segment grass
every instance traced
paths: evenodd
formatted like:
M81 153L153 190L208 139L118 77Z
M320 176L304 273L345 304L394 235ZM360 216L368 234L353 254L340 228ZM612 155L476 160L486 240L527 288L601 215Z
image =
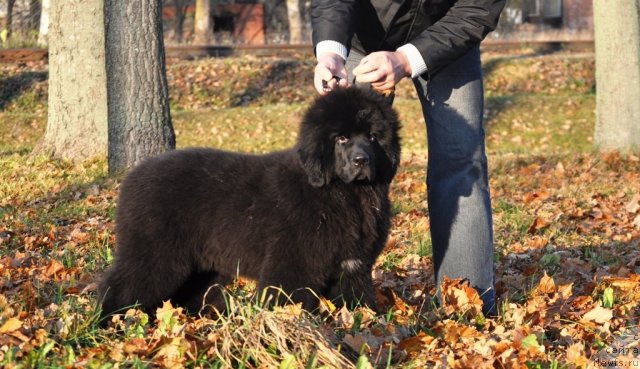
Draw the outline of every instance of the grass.
M402 119L403 162L391 190L394 215L391 239L373 271L380 304L386 312L376 315L365 309L350 311L332 310L329 305L321 316L310 314L293 307L272 311L246 299L252 285L240 280L227 297L234 313L224 317L199 319L185 316L179 309L166 305L156 321L133 308L114 321L108 329L99 328L95 315L95 280L111 261L115 209L119 179L106 177L106 162L102 159L79 164L28 155L43 132L46 120L45 65L0 68L0 79L20 88L17 94L0 89L0 261L0 364L4 367L185 367L202 368L245 367L313 368L326 367L480 367L484 366L577 367L595 357L629 326L638 323L638 275L640 216L633 197L640 194L640 161L634 156L604 155L591 151L595 102L592 58L546 58L489 59L485 61L487 136L494 218L498 294L502 302L499 316L491 319L469 313L464 286L451 285L452 306L433 307L431 297L434 291L425 178L427 158L425 125L419 108L406 81L399 87L396 105ZM313 64L304 60L271 63L260 59L193 61L168 66L172 85L172 115L179 147L212 146L229 150L262 153L291 146L295 140L298 123L308 101L309 86L287 80L286 68L303 81ZM583 318L601 299L606 286L613 289L612 317L602 325ZM539 292L548 273L555 285ZM572 283L571 292L563 298L561 286ZM204 73L229 77L197 80Z

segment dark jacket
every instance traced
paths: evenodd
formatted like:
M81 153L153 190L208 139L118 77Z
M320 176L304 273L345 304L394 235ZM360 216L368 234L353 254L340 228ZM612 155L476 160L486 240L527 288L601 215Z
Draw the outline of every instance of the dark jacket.
M464 54L479 43L487 34L495 28L506 0L313 0L311 12L314 49L318 42L325 40L333 40L366 54L376 51L393 51L407 43L413 44L420 52L426 64L430 75Z

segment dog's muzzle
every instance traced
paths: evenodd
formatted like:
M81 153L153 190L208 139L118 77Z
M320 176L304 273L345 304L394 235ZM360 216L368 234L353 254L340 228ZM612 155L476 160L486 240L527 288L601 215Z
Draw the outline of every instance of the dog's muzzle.
M354 172L355 176L353 180L362 180L373 181L374 177L374 171L370 164L371 160L369 155L366 152L362 151L361 152L357 152L352 155L351 161L352 171Z

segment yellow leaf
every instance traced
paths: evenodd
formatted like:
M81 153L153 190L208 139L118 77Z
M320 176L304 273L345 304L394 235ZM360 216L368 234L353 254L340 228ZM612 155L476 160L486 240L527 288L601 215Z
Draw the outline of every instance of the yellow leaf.
M17 330L22 326L22 322L18 319L14 317L7 319L7 321L0 328L0 333L7 333L12 332Z
M336 307L330 300L323 297L320 297L320 307L326 311L327 311L330 313L334 312L336 309Z

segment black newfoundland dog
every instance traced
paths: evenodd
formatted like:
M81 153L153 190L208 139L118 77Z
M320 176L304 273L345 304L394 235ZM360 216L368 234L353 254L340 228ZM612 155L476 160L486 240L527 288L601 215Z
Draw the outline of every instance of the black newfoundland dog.
M305 113L300 129L298 143L294 148L265 155L251 155L199 148L175 151L147 160L135 168L122 183L116 217L117 245L114 262L99 284L98 296L103 308L103 316L138 303L150 313L166 299L197 313L204 306L224 308L221 292L209 286L228 284L238 275L257 280L258 291L266 291L266 296L277 299L276 287L311 311L318 306L317 295L348 306L360 303L375 307L371 270L387 239L390 223L389 185L396 172L400 156L398 116L384 98L372 91L354 87L338 90L318 98Z

